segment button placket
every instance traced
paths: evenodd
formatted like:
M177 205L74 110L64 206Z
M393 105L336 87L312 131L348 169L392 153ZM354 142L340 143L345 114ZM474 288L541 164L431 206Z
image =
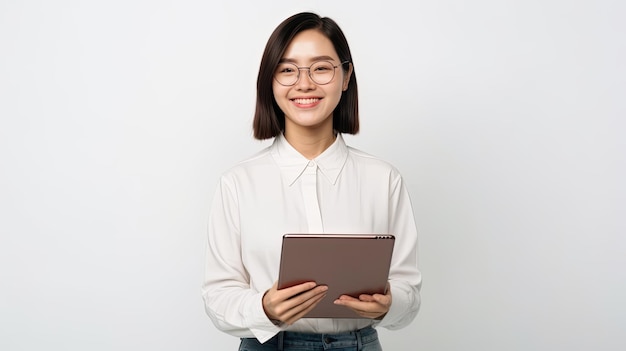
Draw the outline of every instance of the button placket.
M320 209L319 208L319 204L317 196L317 164L311 160L308 164L302 176L302 186L303 196L307 220L308 222L309 232L314 233L323 233L323 228Z

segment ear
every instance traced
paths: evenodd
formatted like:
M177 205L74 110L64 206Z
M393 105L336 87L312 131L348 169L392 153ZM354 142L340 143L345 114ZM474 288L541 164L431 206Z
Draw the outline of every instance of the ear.
M351 62L349 62L349 68L347 72L344 76L343 82L343 86L342 90L345 91L348 89L348 84L352 74L353 70L353 66Z

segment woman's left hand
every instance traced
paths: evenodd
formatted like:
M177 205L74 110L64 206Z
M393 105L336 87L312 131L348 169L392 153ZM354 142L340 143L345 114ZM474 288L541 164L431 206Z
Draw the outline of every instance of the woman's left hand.
M345 306L353 310L360 316L373 319L380 319L389 311L392 301L391 290L388 283L387 287L387 291L386 295L380 294L369 295L365 294L360 295L358 299L344 294L334 301L334 304Z

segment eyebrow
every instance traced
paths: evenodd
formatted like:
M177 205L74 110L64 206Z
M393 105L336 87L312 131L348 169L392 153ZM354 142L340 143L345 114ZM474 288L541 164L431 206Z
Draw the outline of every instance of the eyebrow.
M335 59L329 56L323 55L321 56L317 56L310 59L310 62L315 62L324 60L329 61L336 61ZM281 58L279 61L279 63L297 63L297 60L289 58Z

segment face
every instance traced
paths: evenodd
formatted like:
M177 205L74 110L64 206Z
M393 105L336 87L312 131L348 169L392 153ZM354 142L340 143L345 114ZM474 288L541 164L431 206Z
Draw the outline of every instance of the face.
M280 63L293 63L299 67L309 67L316 62L323 60L331 62L333 66L339 66L335 69L333 79L327 84L321 85L312 81L306 69L301 69L298 81L293 86L283 86L274 79L273 84L273 91L276 102L285 115L285 134L298 130L303 131L332 133L333 122L332 118L333 112L339 101L343 91L348 88L349 74L342 69L341 62L332 43L327 37L317 30L306 30L296 35L288 46L282 58Z

